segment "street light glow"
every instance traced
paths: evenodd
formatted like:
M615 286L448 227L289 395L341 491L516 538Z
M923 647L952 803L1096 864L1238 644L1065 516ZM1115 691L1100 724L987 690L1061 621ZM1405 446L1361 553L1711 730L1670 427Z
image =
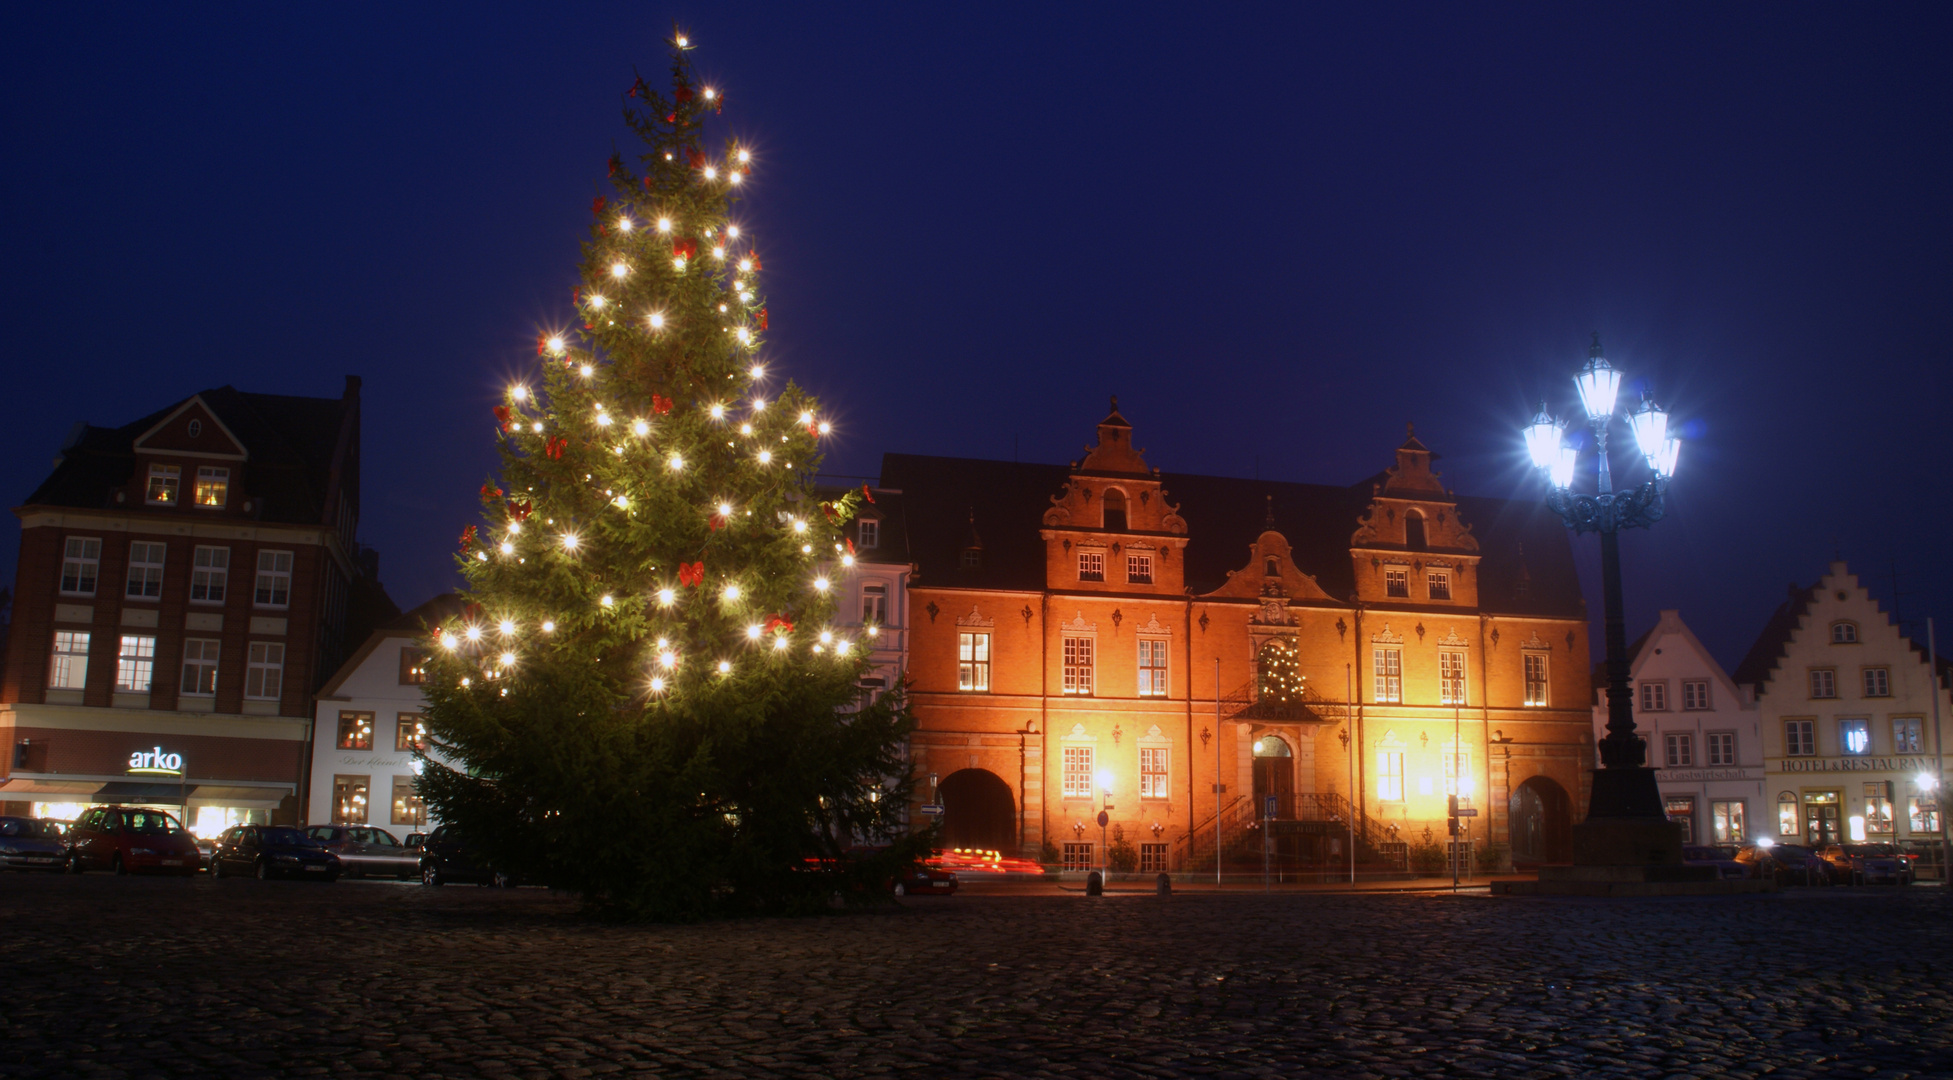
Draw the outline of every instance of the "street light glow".
M1589 360L1574 380L1584 408L1589 418L1602 418L1612 416L1622 374L1602 356L1597 336L1590 350Z

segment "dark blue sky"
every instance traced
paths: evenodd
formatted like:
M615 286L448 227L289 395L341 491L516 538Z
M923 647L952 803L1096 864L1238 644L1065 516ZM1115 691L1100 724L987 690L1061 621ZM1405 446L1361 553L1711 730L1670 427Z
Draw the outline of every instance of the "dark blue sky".
M1786 4L1462 6L1030 6L962 15L917 7L617 4L333 9L22 5L0 13L5 354L16 419L6 427L0 487L16 505L35 487L73 420L119 425L204 386L335 396L346 372L365 377L365 541L382 549L385 582L403 605L448 586L452 545L491 457L490 407L510 373L528 370L536 328L566 317L578 246L611 149L628 147L618 108L634 67L659 73L671 18L687 23L700 67L730 95L723 123L761 153L742 216L766 259L772 365L819 391L843 425L829 471L874 473L883 450L1068 461L1116 392L1154 464L1173 470L1347 483L1384 467L1410 419L1461 493L1537 496L1514 430L1543 392L1572 412L1571 374L1598 329L1611 358L1703 433L1686 448L1666 523L1625 543L1631 634L1671 605L1732 665L1792 582L1810 583L1839 550L1908 616L1933 612L1953 640L1952 488L1945 471L1953 155L1948 6ZM19 529L8 529L0 559L11 575Z

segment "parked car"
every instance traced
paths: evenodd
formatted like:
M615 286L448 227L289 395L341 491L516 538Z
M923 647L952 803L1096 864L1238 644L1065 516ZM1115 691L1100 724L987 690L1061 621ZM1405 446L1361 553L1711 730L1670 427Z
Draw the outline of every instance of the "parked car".
M956 872L926 863L917 863L898 875L892 886L892 890L895 896L920 895L952 895L957 891L959 880Z
M1713 866L1718 872L1718 877L1725 879L1746 879L1751 875L1750 867L1739 861L1734 850L1717 846L1701 845L1684 845L1683 850L1683 864L1694 866Z
M336 881L344 869L339 858L313 841L296 828L260 825L233 826L218 839L212 865L212 877L252 875L264 881L289 876L313 880Z
M1737 860L1755 868L1766 865L1779 884L1828 885L1834 880L1831 866L1812 848L1800 845L1779 843L1767 848L1757 845L1748 845L1737 852Z
M55 837L65 841L71 822L50 818L35 819Z
M1913 878L1910 863L1893 844L1885 843L1852 843L1825 847L1820 854L1833 868L1835 876L1849 883L1876 883L1911 884Z
M37 819L9 816L0 818L0 868L26 870L40 869L59 872L65 869L67 858L66 844L60 836Z
M417 876L420 869L420 852L405 847L390 833L383 829L365 826L332 825L312 827L306 831L308 837L339 858L346 873L360 877L392 877L404 880Z
M197 873L202 861L193 838L171 813L140 807L108 806L89 809L76 820L66 836L68 871L78 874L90 869L108 869L120 874L145 872L190 875Z
M513 887L518 883L512 875L492 868L483 854L454 826L441 825L426 837L421 846L419 862L422 884L435 887L458 882L471 882L482 886Z

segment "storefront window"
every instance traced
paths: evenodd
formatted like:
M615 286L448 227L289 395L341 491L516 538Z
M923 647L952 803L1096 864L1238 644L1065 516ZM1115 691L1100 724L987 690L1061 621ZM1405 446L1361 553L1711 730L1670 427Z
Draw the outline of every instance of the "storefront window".
M1747 838L1745 803L1740 800L1715 800L1710 803L1713 841L1719 844L1736 844L1745 842Z
M334 779L333 796L333 822L340 824L364 824L368 822L368 808L370 785L370 777L363 775L336 775Z
M1930 796L1914 796L1909 799L1909 822L1911 832L1915 834L1938 834L1941 828L1936 800Z
M213 839L233 826L248 824L269 824L271 811L264 809L255 809L219 806L203 806L193 808L193 822L191 832L201 838Z
M1779 834L1785 836L1795 836L1801 833L1797 797L1792 793L1786 792L1780 794L1778 800L1779 824Z
M1868 835L1889 835L1893 833L1893 816L1892 783L1888 781L1878 782L1869 782L1864 785L1865 803L1865 825Z
M1666 814L1669 820L1682 825L1682 843L1687 844L1695 843L1695 798L1691 796L1667 796L1664 801Z
M426 822L425 806L415 787L415 778L411 776L393 776L392 781L392 804L391 823L395 825L424 826Z

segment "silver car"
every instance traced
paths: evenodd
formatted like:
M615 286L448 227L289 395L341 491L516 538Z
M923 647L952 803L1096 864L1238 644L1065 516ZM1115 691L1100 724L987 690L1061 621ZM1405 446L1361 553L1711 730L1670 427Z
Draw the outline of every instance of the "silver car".
M57 831L48 824L31 818L9 816L0 818L0 869L38 869L58 872L66 868L66 843Z
M307 836L338 856L347 875L361 877L395 877L403 880L417 878L420 872L419 851L404 846L389 832L378 827L346 825L314 826L306 830Z

